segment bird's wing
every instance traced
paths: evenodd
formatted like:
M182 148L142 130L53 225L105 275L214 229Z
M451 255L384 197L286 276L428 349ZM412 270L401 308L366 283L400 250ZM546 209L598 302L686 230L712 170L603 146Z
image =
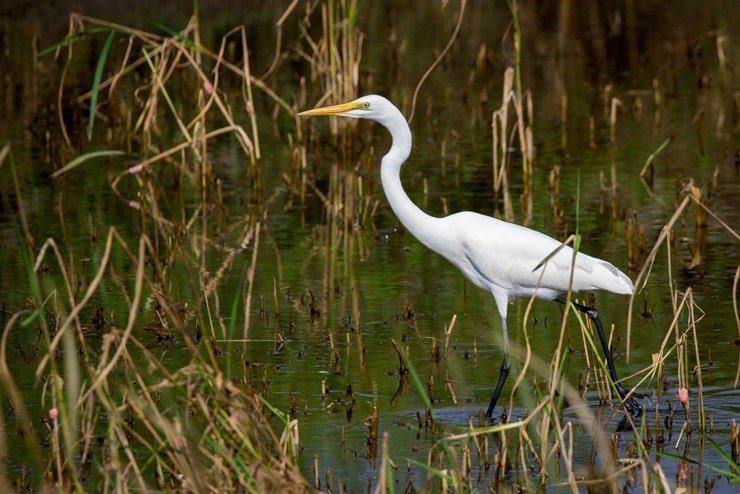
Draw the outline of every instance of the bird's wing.
M565 246L549 259L545 267L541 264L561 246L561 242L537 231L480 214L465 212L447 218L455 218L455 234L461 239L460 246L462 256L464 260L463 266L457 265L476 285L489 290L495 285L507 290L514 296L531 294L535 287L558 292L567 290L572 262L572 248ZM585 279L594 269L594 258L579 253L576 265L576 277Z

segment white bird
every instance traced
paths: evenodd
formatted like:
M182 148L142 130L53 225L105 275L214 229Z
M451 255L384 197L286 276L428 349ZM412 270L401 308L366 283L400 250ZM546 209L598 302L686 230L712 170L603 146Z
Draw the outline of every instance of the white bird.
M401 111L383 96L368 95L347 103L300 112L299 116L331 115L372 120L384 126L392 136L392 146L381 162L381 183L390 206L404 227L425 246L449 260L475 285L487 291L493 296L501 318L504 357L496 387L486 414L490 418L509 372L507 313L509 299L513 297L532 297L565 303L560 295L571 287L573 291L602 289L619 294L633 294L634 287L630 278L606 261L578 252L573 261L573 249L546 235L528 228L474 212L466 211L443 217L434 217L424 212L412 202L403 189L400 177L400 171L412 148L412 134L407 122ZM641 407L627 392L619 382L598 312L591 308L575 304L576 308L588 314L596 325L607 362L611 380L630 413L637 416L641 413Z

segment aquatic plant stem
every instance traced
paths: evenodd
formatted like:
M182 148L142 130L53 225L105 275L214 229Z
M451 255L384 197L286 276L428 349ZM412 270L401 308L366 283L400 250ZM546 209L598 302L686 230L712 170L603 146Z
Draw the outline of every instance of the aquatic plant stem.
M411 110L407 119L410 125L416 112L415 111L417 98L421 88L428 77L441 62L456 40L457 40L464 15L465 9L467 4L467 0L461 0L460 5L460 13L456 24L452 34L446 45L429 68L425 71L415 88L413 93Z
M91 91L91 96L89 114L89 120L87 130L87 136L88 140L92 140L92 134L94 126L97 103L102 75L110 48L112 44L116 31L111 31L103 44L96 68Z

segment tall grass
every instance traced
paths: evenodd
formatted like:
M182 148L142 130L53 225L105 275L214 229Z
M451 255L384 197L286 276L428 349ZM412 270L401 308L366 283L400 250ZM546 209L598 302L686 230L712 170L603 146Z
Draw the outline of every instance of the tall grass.
M305 491L307 484L293 462L298 444L297 423L261 401L250 376L221 369L215 333L197 347L197 336L186 332L186 323L161 290L157 274L147 273L146 259L158 256L149 238L144 234L133 250L113 228L107 234L94 278L79 299L62 255L53 239L46 240L32 266L29 259L29 276L35 291L32 305L7 320L0 343L0 356L8 354L9 338L29 327L38 327L42 338L35 351L40 352L34 375L46 388L41 404L49 413L44 423L49 429L50 456L44 458L33 433L27 436L35 470L42 473L48 488L63 491L88 491L87 479L92 475L100 491L123 492L171 489L182 491ZM112 256L124 255L135 267L135 280L126 327L119 327L104 314L108 329L97 352L89 347L90 332L80 315L90 311L91 298L98 296L110 270ZM173 371L161 363L161 357L135 335L143 298L154 296L160 300L163 334L172 331L191 349L191 363ZM21 393L3 357L0 376L10 404L26 430L33 430ZM53 264L61 271L63 286L50 286L43 273ZM283 438L278 437L265 424L271 416L282 417ZM7 487L15 481L6 471L2 480ZM205 313L201 314L204 323L211 324ZM149 362L144 369L134 362Z
M101 159L120 165L122 156L130 160L123 172L111 176L111 190L139 218L142 234L130 245L112 226L93 247L93 273L88 284L78 284L77 274L55 239L49 238L37 247L24 213L24 191L16 179L18 238L28 238L28 280L32 290L26 309L13 315L5 324L0 352L4 357L19 331L38 330L39 340L32 350L37 356L33 371L38 385L43 386L42 402L48 434L39 444L21 392L5 357L0 366L0 379L9 399L8 408L17 415L32 454L27 467L40 474L32 488L53 491L143 492L169 490L188 492L273 491L304 492L309 486L294 463L299 441L297 423L261 399L251 374L219 359L222 342L230 346L248 334L253 277L246 276L242 294L233 296L234 308L246 299L244 328L219 328L212 319L211 306L220 311L221 303L218 287L238 256L249 248L253 271L259 249L262 191L259 136L254 100L254 86L290 112L285 102L250 73L248 41L243 26L225 34L217 53L200 44L196 18L184 29L163 36L76 14L71 17L69 36L39 55L66 53L58 97L59 108L66 108L66 77L89 42L105 37L90 91L78 97L76 103L87 106L86 138L103 135L108 148L75 155L78 129L68 129L64 119L59 119L71 158L52 175L59 181L86 173L84 168ZM249 174L249 199L254 206L237 224L226 224L227 211L210 161L209 144L215 139L231 138L238 145ZM173 371L162 363L161 345L176 339L184 343L190 354L189 363ZM93 307L116 285L129 303L128 314L114 314ZM233 247L222 250L218 269L211 271L205 257L214 251L214 237L225 234L236 241ZM27 483L5 469L0 480L7 492ZM190 272L190 285L181 289L168 280L179 268ZM121 280L116 273L120 261L134 269L133 285ZM149 324L142 322L142 307L153 301L157 319ZM222 80L237 81L241 104L227 99L234 86L222 88ZM159 343L153 347L141 341L137 329L143 325ZM195 190L201 201L193 210L183 199ZM227 46L233 43L241 50L236 61L227 59ZM15 175L10 147L4 148L3 160ZM45 274L51 269L59 273L59 284ZM179 135L180 143L171 144L169 134ZM96 313L91 327L85 314ZM2 448L10 449L3 435Z
M16 235L23 245L30 293L25 307L7 319L0 341L0 381L9 399L2 411L16 415L18 440L30 453L26 466L38 474L33 482L23 472L0 463L0 483L6 492L22 490L128 492L298 492L333 488L337 479L329 469L322 479L317 456L312 477L296 465L302 447L296 402L286 412L269 403L267 371L258 376L247 361L219 358L247 345L253 320L268 311L253 291L268 210L263 184L256 93L291 116L296 106L353 100L363 86L361 66L365 36L358 22L364 3L348 0L309 3L299 20L295 1L280 18L278 26L295 21L301 34L295 52L310 68L291 99L278 96L264 80L281 71L282 30L278 30L275 60L262 78L252 76L245 28L228 31L215 51L201 44L197 16L182 30L156 34L73 14L68 37L40 55L66 56L59 88L59 112L67 105L66 77L94 40L102 42L89 92L76 98L88 118L82 131L60 123L67 146L64 163L52 174L55 180L73 180L102 159L109 168L111 189L137 221L141 233L131 241L114 226L95 234L87 283L80 282L67 238L38 240L25 215L28 192L21 186L9 145L0 150L0 165L10 169L16 209ZM425 399L418 417L426 461L413 461L396 452L376 402L362 423L366 428L366 459L378 467L372 491L537 491L552 488L572 492L637 488L648 493L672 488L657 455L689 463L688 442L712 429L712 415L705 405L699 330L702 313L692 289L677 290L673 278L675 225L693 220L692 266L703 263L707 223L717 221L729 238L740 237L714 213L700 187L687 180L680 189L676 209L649 253L636 211L629 217L627 238L638 290L659 276L670 295L672 320L648 364L624 381L654 395L648 413L634 422L617 408L585 403L592 389L604 404L611 399L607 374L588 321L566 311L558 345L549 361L540 358L530 345L532 300L527 306L522 325L524 344L511 350L521 371L506 400L510 413L492 425L480 413L463 426L443 422L435 408L435 376L444 376L443 392L456 404L458 394L447 365L456 318L443 329L443 340L430 338L431 372L414 366L414 349L392 339L387 349L399 355L399 387L391 402L410 390ZM321 260L321 286L301 299L322 333L332 368L339 372L344 364L335 346L341 336L358 348L359 367L367 368L356 262L367 257L376 210L381 200L376 191L378 151L363 144L350 120L335 120L327 140L319 128L297 126L288 143L292 159L281 172L290 195L285 207L301 216L312 192L325 208L321 224L311 230L315 247L305 255ZM522 32L517 2L510 2L514 64L503 70L500 106L492 113L493 194L498 214L516 219L513 190L520 189L520 223L532 220L535 164L533 98L522 83ZM248 174L243 216L228 210L211 159L213 142L220 138L235 143ZM26 349L44 413L40 425L32 419L15 371L6 359L20 332L37 331L39 340ZM605 114L612 144L617 141L619 100L604 88ZM577 386L564 379L567 354L581 353L587 365ZM114 314L98 306L109 290L120 290L128 305L126 314ZM732 428L732 451L721 474L736 483L740 432ZM612 158L608 188L613 225L619 218L616 166ZM174 339L187 350L187 363L173 370L164 357ZM557 165L550 174L553 217L561 214L559 182L563 170ZM514 184L512 145L520 150L522 185ZM352 331L337 333L336 313L351 314ZM222 285L230 275L243 280L238 293L223 294ZM0 436L0 452L5 457L16 446L5 431ZM670 268L664 273L652 272L658 255L666 255ZM669 142L667 138L648 158L640 178ZM589 443L589 459L577 458L579 444ZM279 316L278 280L272 293L275 316ZM85 140L106 143L105 149L87 150ZM273 335L276 350L285 342L277 325ZM183 287L172 281L178 270L185 273ZM630 319L640 299L637 294L629 303ZM403 317L413 321L413 306L406 304ZM143 307L152 307L153 321L145 321ZM348 390L349 418L356 397ZM119 275L122 268L134 273L127 281ZM567 98L562 97L562 115L568 114ZM737 289L740 269L733 281L733 298ZM625 348L629 357L631 319ZM215 315L229 313L228 324ZM726 40L716 39L723 54ZM664 380L676 384L667 392Z
M510 150L513 146L518 147L521 163L523 189L520 198L520 207L521 223L527 225L531 222L533 210L532 176L536 152L533 137L534 116L531 92L523 90L521 78L521 28L519 22L517 2L510 1L509 5L514 26L513 39L514 66L506 69L503 80L501 106L492 113L492 140L493 184L494 214L499 215L508 221L515 221L514 205L510 193L509 175L511 171L513 156ZM513 108L513 117L508 111ZM513 129L509 128L513 121ZM499 209L501 203L503 210Z

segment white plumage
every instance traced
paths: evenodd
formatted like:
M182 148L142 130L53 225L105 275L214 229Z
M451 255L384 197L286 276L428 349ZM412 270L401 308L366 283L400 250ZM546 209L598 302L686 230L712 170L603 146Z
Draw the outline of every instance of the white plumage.
M429 215L416 206L405 193L400 180L400 170L410 153L412 145L411 131L403 114L383 96L368 95L348 103L301 112L300 116L332 115L373 120L384 126L391 134L392 146L381 162L381 182L390 206L404 227L424 245L449 260L474 284L492 294L501 317L503 335L504 357L500 376L486 415L491 416L509 370L507 323L508 300L512 297L530 297L535 293L538 298L562 301L558 296L568 290L573 266L572 291L593 290L605 290L620 294L632 294L634 289L632 281L609 262L578 252L573 263L573 249L548 236L525 227L473 212L462 212L439 218ZM611 377L620 395L624 398L628 394L618 382L611 355L604 337L598 312L586 307L576 307L588 313L597 324L609 367ZM544 264L540 264L558 248L562 248ZM642 411L630 397L628 405Z

